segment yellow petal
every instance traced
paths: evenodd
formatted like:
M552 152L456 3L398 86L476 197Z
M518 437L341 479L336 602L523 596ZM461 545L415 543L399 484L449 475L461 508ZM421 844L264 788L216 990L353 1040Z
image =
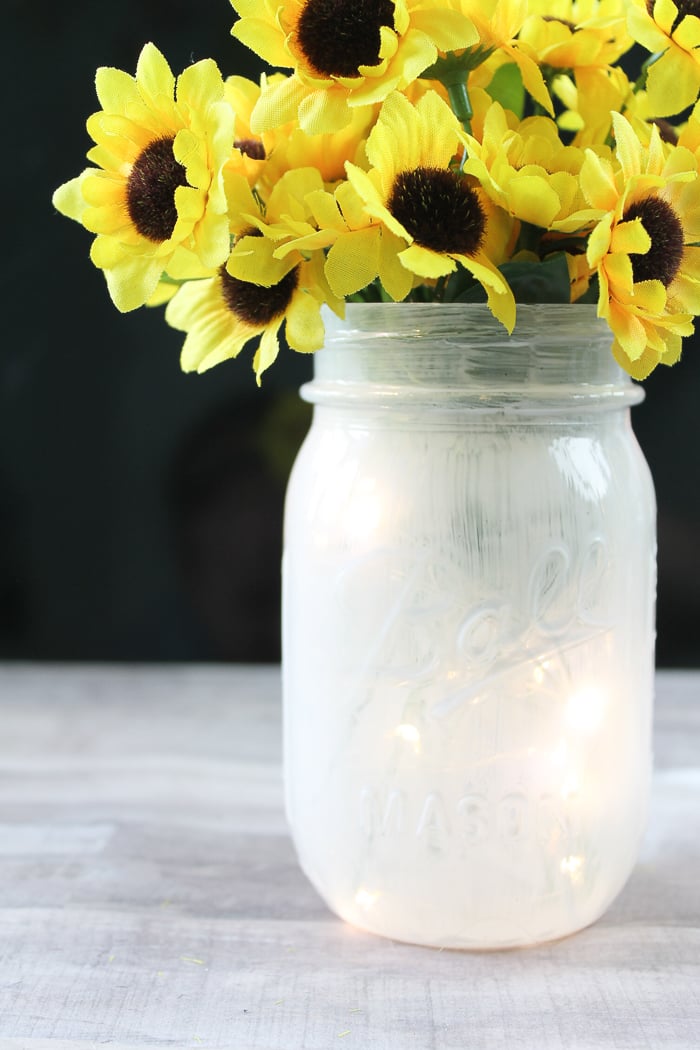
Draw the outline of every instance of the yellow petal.
M318 227L328 230L345 231L346 225L338 205L337 199L331 194L323 190L317 190L308 194L306 200Z
M439 50L446 52L454 51L473 46L479 41L478 31L467 17L458 11L446 9L442 10L427 6L415 9L411 14L411 24L432 40Z
M205 267L217 268L224 263L229 253L231 241L230 237L227 217L208 211L197 224L194 233L195 252Z
M262 335L258 349L254 357L253 363L253 367L256 374L256 379L258 386L260 386L262 373L274 362L279 352L278 332L280 327L279 323L274 327L270 327L266 328Z
M341 88L334 87L329 89L321 89L311 92L303 98L298 108L298 117L301 128L308 134L312 135L335 132L344 128L351 122L351 113L348 107L348 97L346 92Z
M128 312L144 305L154 293L163 271L160 261L140 255L123 257L111 267L103 270L110 295L119 312Z
M611 164L596 155L593 151L587 149L580 173L580 182L582 191L589 205L602 211L614 211L618 200L618 193Z
M464 139L459 123L446 102L435 92L430 90L417 102L416 109L421 118L420 151L420 163L439 168L448 166L458 147L460 139Z
M431 279L436 279L456 270L456 264L450 256L438 254L438 253L414 243L400 252L398 256L403 266L420 277Z
M274 244L265 237L244 236L237 241L226 264L226 269L231 276L264 287L270 287L279 283L293 267L293 262L274 258Z
M127 210L123 202L109 204L99 207L87 207L83 212L82 221L85 228L90 232L112 236L116 236L123 233L127 235L133 227Z
M610 304L610 308L608 320L615 337L631 362L636 361L643 353L647 345L647 338L645 329L639 318L613 300Z
M673 34L674 41L682 48L689 52L691 52L700 46L700 19L697 14L697 8L696 13L683 17L678 27Z
M136 81L144 101L156 101L162 96L172 100L175 89L175 79L167 61L159 50L151 43L147 43L143 48L138 60L136 72Z
M206 198L206 194L202 191L193 187L187 186L178 186L175 191L174 198L178 217L188 223L193 224L201 218L205 210Z
M186 68L179 77L177 83L177 103L185 104L193 110L206 112L209 105L223 98L224 94L223 79L216 63L211 59L204 59Z
M641 218L619 223L613 228L610 247L611 252L634 253L647 253L651 247L651 238L643 226Z
M634 286L632 300L638 309L649 315L661 315L666 307L666 291L662 283L657 280L651 280L636 283Z
M250 125L252 132L257 135L280 126L296 118L301 104L307 93L307 88L296 76L292 75L281 80L269 83L263 90L256 104L251 116Z
M324 342L324 326L321 319L319 302L307 292L302 291L294 295L286 316L286 325L285 334L290 347L297 351L307 353L314 352L322 347Z
M658 26L670 37L673 25L679 13L677 5L671 0L652 0L653 4L653 17Z
M603 263L610 285L614 287L618 295L623 293L631 295L633 286L633 273L632 264L629 256L622 254L611 254L604 259Z
M176 160L185 167L188 183L192 186L200 188L208 188L211 178L211 174L201 139L189 129L181 129L176 135L173 144L173 153Z
M670 49L650 66L647 73L646 90L650 106L657 117L674 116L695 103L700 87L700 64L697 58L677 49Z
M612 234L612 217L609 213L596 225L589 235L586 253L586 257L589 264L592 268L596 267L606 255L609 250Z
M516 305L512 290L501 273L497 270L482 251L476 258L460 256L459 260L480 282L486 288L488 306L495 317L502 323L510 334L513 330L516 318Z
M284 37L276 26L270 24L262 19L257 19L253 17L245 17L238 20L233 26L232 35L265 60L272 66L283 68L292 66L291 56L284 46Z
M77 221L81 222L87 206L83 193L83 187L85 180L93 175L93 169L87 169L79 176L61 185L54 193L52 197L52 202L54 206L60 213Z
M615 142L615 152L621 164L625 182L642 171L642 146L630 123L620 113L612 113Z
M668 38L659 28L648 14L646 10L646 6L643 2L640 6L630 3L628 7L627 16L628 29L631 37L642 45L651 53L663 52L668 45Z
M561 205L558 195L542 176L518 175L509 183L507 195L509 208L516 217L537 226L548 228L560 210Z
M167 263L167 272L170 277L179 280L196 280L213 277L212 268L206 268L196 254L182 247L177 247Z
M617 362L631 377L639 381L646 379L659 362L659 352L648 346L635 361L630 358L618 340L614 340L612 347L613 356Z
M325 275L334 294L341 298L355 293L368 285L379 275L379 248L380 232L377 226L340 235L329 251L325 265Z
M104 112L125 115L130 104L140 102L140 97L134 78L122 70L108 67L101 67L96 70L95 82L97 97Z

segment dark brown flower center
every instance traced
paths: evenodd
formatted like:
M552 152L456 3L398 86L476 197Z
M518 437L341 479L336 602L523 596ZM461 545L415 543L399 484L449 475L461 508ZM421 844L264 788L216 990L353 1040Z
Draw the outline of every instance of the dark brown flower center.
M239 139L234 141L233 145L242 153L255 160L264 160L266 156L265 148L261 141L254 139Z
M655 118L650 122L657 127L661 140L674 145L678 142L678 131L668 120L661 118Z
M659 279L667 288L676 276L682 260L684 247L684 232L680 219L670 204L655 195L634 204L626 210L623 217L626 222L640 219L651 241L650 249L645 253L631 253L630 258L632 265L634 282Z
M476 192L458 175L450 170L425 167L399 173L395 179L387 205L389 211L413 237L417 244L440 253L474 255L481 247L485 233L486 217Z
M379 29L383 26L394 27L394 0L307 0L298 20L296 34L298 45L311 67L323 76L353 77L359 75L359 66L372 66L378 64L381 41Z
M542 16L542 20L546 22L557 22L567 27L573 32L578 31L578 27L571 21L567 19L549 15Z
M298 285L298 268L296 267L286 274L278 284L268 287L241 280L230 275L224 266L220 268L221 292L226 307L240 320L253 327L263 328L284 315L290 303L292 296Z
M127 180L126 199L129 216L138 233L150 241L160 243L170 238L176 225L177 213L175 202L175 192L178 187L187 185L186 170L175 158L173 152L174 137L165 137L153 141L143 150L135 162Z
M678 14L672 25L671 32L676 30L686 15L692 15L700 18L700 0L674 0ZM647 11L652 18L656 0L646 0Z

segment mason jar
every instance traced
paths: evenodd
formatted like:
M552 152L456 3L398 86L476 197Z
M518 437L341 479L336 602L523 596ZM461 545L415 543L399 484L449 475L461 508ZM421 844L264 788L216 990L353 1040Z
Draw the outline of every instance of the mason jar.
M643 395L611 356L611 332L592 307L572 305L521 306L511 338L482 304L350 304L345 321L332 320L303 396L314 404L313 422L291 474L286 504L283 579L283 689L286 810L301 867L333 912L357 926L394 939L439 947L485 949L534 944L569 934L596 920L621 890L635 862L645 826L651 769L651 724L654 668L655 502L651 475L630 426L630 409Z

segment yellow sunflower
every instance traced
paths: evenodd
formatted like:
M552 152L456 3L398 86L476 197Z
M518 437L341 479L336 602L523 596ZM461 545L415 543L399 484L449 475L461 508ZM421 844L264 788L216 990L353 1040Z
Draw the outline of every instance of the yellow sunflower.
M618 0L529 0L530 13L518 36L521 46L529 47L540 65L547 68L552 92L567 104L571 101L571 87L576 87L573 99L579 128L585 129L588 142L604 141L610 129L610 110L622 108L619 94L622 86L615 65L633 42L627 31L625 6ZM572 128L572 116L563 121L566 127Z
M166 321L173 327L187 333L181 356L182 370L202 372L227 359L236 357L251 340L261 337L252 363L259 385L262 374L278 356L280 331L284 323L286 341L293 350L312 353L323 345L324 335L321 308L326 303L342 317L344 305L332 292L325 277L323 254L289 251L282 259L275 257L276 231L285 220L294 221L294 215L305 215L303 196L308 189L322 186L321 176L311 169L288 172L279 182L262 210L242 175L227 174L227 190L233 218L232 226L238 234L226 264L210 279L187 282L179 289L166 308Z
M676 115L695 103L700 89L700 3L695 0L631 0L628 13L628 25L631 36L655 56L647 70L646 87L650 106L657 118Z
M700 312L700 213L700 184L697 159L686 147L664 147L657 127L652 127L648 146L643 146L629 122L619 114L613 114L617 166L589 149L581 171L582 186L591 208L597 210L599 218L588 239L587 262L599 279L598 315L607 318L614 336L613 352L620 363L634 378L645 378L658 363L673 364L680 355L682 338L693 333L692 317Z
M693 152L700 163L700 101L695 106L686 123L680 130L676 132L676 140L678 145L686 148Z
M265 138L274 137L266 165L260 174L259 186L263 194L270 192L285 172L298 168L314 167L319 173L324 183L333 184L345 178L344 164L347 159L361 163L365 141L376 116L377 107L363 107L351 112L350 122L339 131L312 135L297 126L290 127L281 135L278 129L264 134Z
M525 88L540 106L552 115L553 109L549 92L534 52L527 43L520 41L519 36L528 14L528 3L524 0L463 0L464 9L477 29L480 45L486 51L493 50L500 64L505 60L513 62L518 66ZM478 80L479 86L487 86Z
M233 34L271 65L294 70L284 81L269 85L254 110L252 126L258 133L298 117L301 128L311 134L333 132L350 123L350 110L383 101L391 91L407 87L436 60L438 53L466 48L479 42L476 31L464 10L466 0L438 0L429 4L424 0L230 0L240 17L232 29Z
M97 235L90 250L93 263L104 271L110 295L118 309L126 312L142 305L152 296L164 271L177 279L200 275L203 267L211 271L226 260L230 245L222 171L230 155L234 132L234 113L224 98L224 83L214 62L206 59L187 68L176 81L168 64L153 44L146 44L139 58L135 78L115 68L98 69L95 84L102 109L87 120L87 129L96 144L86 155L97 167L89 168L54 192L54 207Z
M365 215L364 229L357 213L354 220L356 232L338 237L328 252L327 271L331 285L340 294L348 294L365 284L373 257L380 261L390 281L387 291L395 298L404 298L417 279L428 282L448 275L462 265L484 286L492 313L511 331L515 321L515 302L508 284L484 250L488 235L489 209L480 190L451 163L463 149L466 134L445 102L435 93L427 91L414 107L398 92L389 96L367 141L368 172L350 162L346 164L349 186L345 199L354 194Z
M626 20L627 4L619 0L529 0L528 7L529 13L518 35L519 41L526 43L536 55L538 62L555 70L567 69L571 71L608 68L614 65L633 43L627 29Z
M262 175L267 161L277 142L278 135L268 132L262 135L253 134L250 123L252 112L259 99L261 91L261 85L241 76L229 76L224 83L225 97L234 114L234 134L231 152L226 166L226 170L243 174L251 185L255 185ZM290 128L284 128L283 134L289 132Z
M467 136L467 158L463 171L476 177L490 198L515 218L547 230L556 222L561 230L562 223L573 212L578 212L585 203L580 196L579 173L584 156L582 150L562 144L555 122L547 116L527 118L522 122L495 102L483 103L482 94L474 92L475 112L479 115L472 126L479 137Z

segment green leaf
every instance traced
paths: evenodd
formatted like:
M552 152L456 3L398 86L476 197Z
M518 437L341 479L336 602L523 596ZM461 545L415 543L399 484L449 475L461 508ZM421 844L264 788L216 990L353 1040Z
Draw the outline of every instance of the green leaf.
M525 90L520 71L516 63L507 63L498 68L487 88L487 92L492 99L500 103L503 108L511 111L521 120L523 116L525 103Z
M570 303L570 281L565 253L559 252L548 256L543 262L529 261L508 262L498 268L506 279L513 292L516 302L525 303ZM466 270L460 267L447 281L443 297L443 302L461 302L470 303L486 301L486 292L479 282Z
M598 302L599 294L599 285L597 275L594 275L591 279L587 291L577 299L577 304L595 304Z
M486 302L486 295L482 287L468 270L460 266L448 278L445 284L442 301L447 302Z
M516 302L525 303L570 303L570 280L565 253L559 252L549 256L542 262L521 261L505 263L499 269L508 282L513 292Z

